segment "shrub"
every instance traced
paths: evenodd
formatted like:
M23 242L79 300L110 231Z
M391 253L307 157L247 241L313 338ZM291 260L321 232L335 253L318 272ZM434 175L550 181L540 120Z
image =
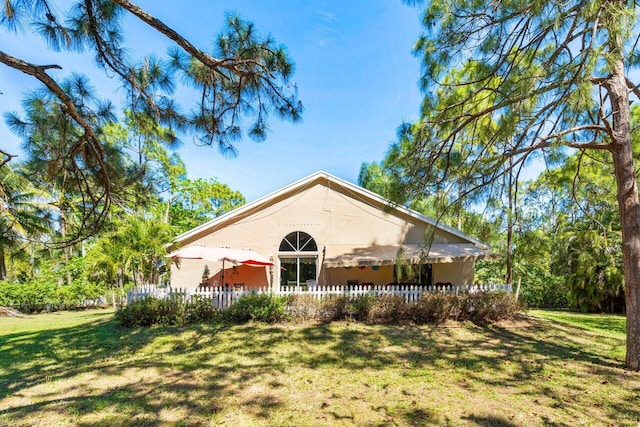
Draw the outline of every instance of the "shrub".
M191 297L190 301L185 307L185 320L187 324L191 324L196 323L214 320L219 317L220 311L216 309L211 299L196 295Z
M96 299L106 293L106 286L76 278L71 284L59 284L57 279L53 280L44 278L35 278L28 282L22 283L4 280L0 281L0 306L10 306L16 308L25 313L31 313L45 311L53 311L65 309L74 309L81 306L86 299Z
M159 301L157 298L151 297L147 297L133 302L128 305L118 309L115 314L115 319L121 326L128 327L151 326L158 322L157 308Z
M366 319L368 323L378 324L401 323L405 323L411 320L409 314L412 306L406 303L404 297L400 295L382 295L373 299L369 307Z
M318 299L312 295L302 294L294 294L289 296L286 303L286 311L291 321L298 322L303 322L313 320L325 320L326 316L326 308L328 300L322 300Z
M248 295L243 296L236 301L227 309L223 313L223 317L228 320L233 322L240 323L251 321L256 321L270 323L280 322L289 319L285 309L287 302L287 298L278 296L271 294L261 294L253 293Z
M119 308L115 315L116 321L125 327L144 327L156 325L169 326L182 326L199 322L212 320L218 315L218 311L213 305L210 299L194 297L189 300L185 299L182 295L173 295L169 298L160 299L153 297L149 297L135 301L124 307Z
M568 304L567 298L568 290L563 277L552 276L541 280L523 283L521 289L520 296L526 303L529 307L546 308L566 308Z
M520 311L522 310L522 306L515 300L514 296L505 292L482 292L478 293L461 296L461 310L457 320L469 320L475 323L483 324L505 319L511 318Z
M288 299L287 312L291 314L291 319L295 321L303 321L316 320L326 322L339 320L360 321L375 324L400 324L410 322L421 324L441 325L448 320L459 321L471 321L482 324L510 318L522 310L523 306L515 301L513 296L504 292L484 292L486 293L456 295L435 293L425 293L416 302L406 303L404 297L399 295L384 295L377 297L368 294L355 297L341 296L320 300L308 295L294 295Z
M459 321L471 321L480 325L510 318L522 310L522 306L515 301L513 295L502 292L483 292L474 294L460 295L438 294L425 294L416 302L406 303L404 297L399 295L383 295L378 297L368 294L352 297L341 295L326 299L316 299L311 295L295 295L288 297L281 297L271 294L251 294L241 297L230 307L223 311L216 310L210 299L195 297L187 301L180 295L165 299L158 299L151 297L136 301L116 311L116 320L125 327L148 326L154 325L179 326L218 319L239 323L254 321L273 323L292 320L297 321L315 320L325 322L340 320L358 321L376 324L400 324L407 323L440 325L448 320Z
M411 320L417 324L427 324L440 325L449 320L458 320L461 309L461 297L457 295L435 293L433 294L423 294L415 304L411 306L410 311Z
M324 307L327 314L332 314L331 320L367 321L370 308L375 298L373 295L366 294L353 297L345 295L341 295L335 298L330 299L328 303L334 306L332 307L329 305Z

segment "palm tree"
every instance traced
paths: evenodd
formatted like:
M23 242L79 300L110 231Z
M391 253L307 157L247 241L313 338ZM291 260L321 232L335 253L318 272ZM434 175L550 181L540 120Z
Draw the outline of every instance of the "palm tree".
M13 171L7 164L0 168L0 280L5 279L7 275L6 260L6 251L12 249L29 240L45 234L50 231L50 214L55 210L53 206L47 203L48 197L47 193L34 187L31 182L22 175Z
M87 256L87 270L94 279L98 279L110 284L113 289L118 288L123 294L125 281L129 278L136 285L147 283L157 283L159 276L159 269L166 254L165 244L171 240L173 234L169 225L160 220L140 214L136 215L130 214L116 224L114 231L101 237L90 250Z

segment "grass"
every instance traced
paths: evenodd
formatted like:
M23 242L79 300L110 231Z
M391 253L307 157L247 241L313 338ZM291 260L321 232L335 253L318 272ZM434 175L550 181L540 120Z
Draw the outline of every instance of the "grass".
M624 318L613 316L593 316L535 310L530 318L480 327L467 322L435 328L426 326L374 326L352 323L285 325L248 324L244 325L205 324L184 328L121 329L113 322L111 311L85 311L0 319L0 425L125 426L195 425L306 426L326 425L361 426L467 425L472 426L625 426L637 426L640 421L640 374L624 371Z

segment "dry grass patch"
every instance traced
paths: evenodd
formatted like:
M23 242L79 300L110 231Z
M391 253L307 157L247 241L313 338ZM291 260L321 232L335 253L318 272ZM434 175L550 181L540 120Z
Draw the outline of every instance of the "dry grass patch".
M124 329L117 327L109 310L5 319L0 320L0 425L66 425L70 426L117 425L199 425L306 426L329 425L384 426L443 425L512 426L637 425L640 420L640 374L623 370L624 335L577 322L528 318L486 326L451 322L440 327L369 325L349 323L286 325L249 324L245 325L207 324L181 328Z

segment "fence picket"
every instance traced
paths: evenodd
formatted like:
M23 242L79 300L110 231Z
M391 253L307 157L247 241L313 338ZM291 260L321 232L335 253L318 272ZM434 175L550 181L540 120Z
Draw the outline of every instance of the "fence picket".
M172 287L160 288L155 285L148 284L136 287L127 292L127 304L147 297L164 298L182 297L189 301L196 297L211 300L211 304L220 309L226 309L239 299L246 295L255 293L260 294L270 293L281 296L296 295L309 295L315 299L330 298L340 295L352 298L364 295L372 295L376 297L384 295L399 295L408 303L414 303L425 293L432 293L457 294L500 291L511 293L512 287L505 284L479 285L453 285L449 284L440 286L392 285L331 285L327 286L315 285L308 291L301 290L299 286L282 286L279 291L273 291L265 287L250 290L230 289L222 287L199 287L191 291L181 287Z

